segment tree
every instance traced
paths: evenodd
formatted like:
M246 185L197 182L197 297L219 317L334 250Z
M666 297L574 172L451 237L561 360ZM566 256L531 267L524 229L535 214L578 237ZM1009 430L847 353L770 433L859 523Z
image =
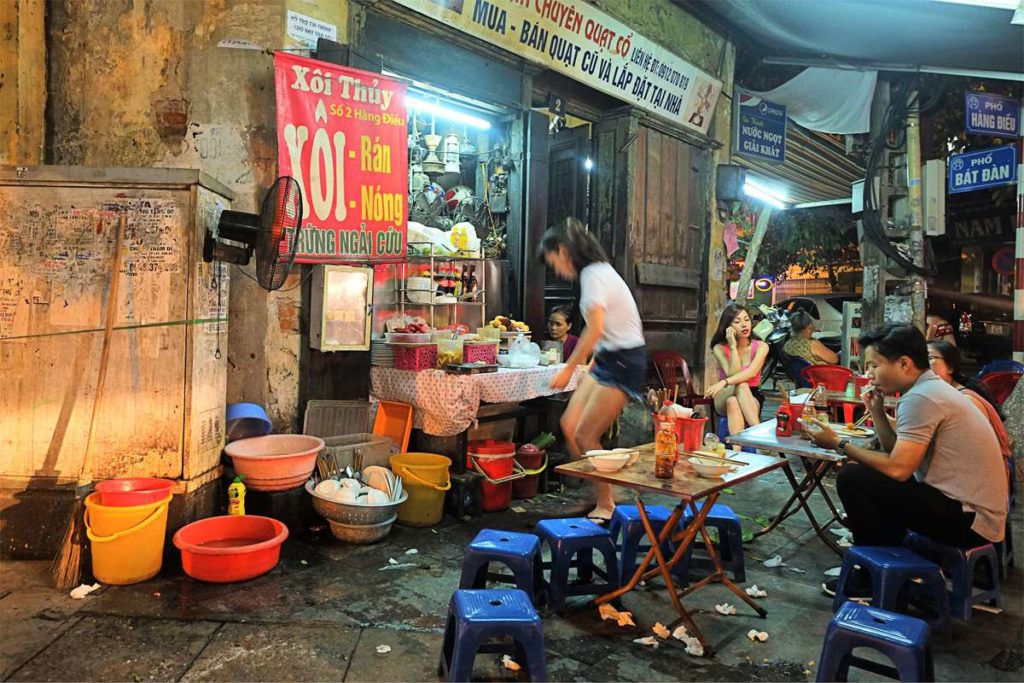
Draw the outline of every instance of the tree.
M859 267L859 251L857 241L856 223L851 217L847 206L782 210L773 214L757 259L758 271L770 273L783 279L791 266L797 266L806 271L824 269L833 290L839 290L838 274L843 267Z

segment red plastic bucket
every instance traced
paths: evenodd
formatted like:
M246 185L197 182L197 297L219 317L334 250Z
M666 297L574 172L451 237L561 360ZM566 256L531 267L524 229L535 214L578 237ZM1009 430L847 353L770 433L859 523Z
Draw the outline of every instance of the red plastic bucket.
M175 481L159 478L118 478L97 483L95 489L99 494L97 502L103 506L112 507L129 507L153 504L162 501L168 496L175 485Z
M682 451L694 451L702 448L704 429L707 418L693 418L677 417L675 420L675 431L678 449ZM657 437L659 418L657 413L652 414L654 421L654 428L655 438Z
M707 418L686 418L680 417L676 419L676 426L677 438L682 445L683 450L690 452L696 451L702 447L705 427L708 420Z
M516 449L513 442L487 440L470 442L468 446L467 459L467 466L483 473L487 479L482 483L481 496L481 510L486 511L498 511L506 509L511 505L512 483L510 478L514 475ZM499 481L508 478L508 481Z
M540 477L547 464L546 451L524 452L521 448L516 454L516 461L525 471L523 478L515 480L512 484L512 496L517 499L528 499L536 496Z

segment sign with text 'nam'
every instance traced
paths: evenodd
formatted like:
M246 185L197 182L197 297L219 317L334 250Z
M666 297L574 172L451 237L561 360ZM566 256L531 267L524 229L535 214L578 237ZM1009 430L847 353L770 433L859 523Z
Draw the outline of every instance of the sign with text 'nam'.
M552 69L580 82L691 130L707 133L721 88L721 82L586 2L566 0L394 0L399 4L531 61Z

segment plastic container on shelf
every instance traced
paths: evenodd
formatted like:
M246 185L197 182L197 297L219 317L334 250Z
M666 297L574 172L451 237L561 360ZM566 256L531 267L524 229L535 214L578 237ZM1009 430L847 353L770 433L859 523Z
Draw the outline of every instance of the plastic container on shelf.
M438 349L436 343L416 346L397 346L394 353L395 361L395 367L399 369L414 371L433 369L437 367Z
M482 362L486 364L496 364L498 353L498 342L466 342L463 346L463 362L469 363Z

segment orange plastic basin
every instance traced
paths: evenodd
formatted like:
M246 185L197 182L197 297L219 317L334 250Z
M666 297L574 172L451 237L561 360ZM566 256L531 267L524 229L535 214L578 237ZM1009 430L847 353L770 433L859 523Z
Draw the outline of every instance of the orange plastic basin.
M243 474L245 486L254 490L269 491L287 490L303 485L310 476L315 466L317 454L325 448L324 440L314 436L291 434L276 434L238 440L226 445L225 451L232 459L236 473Z
M242 581L257 577L268 572L276 566L279 560L281 545L288 536L287 526L277 520L267 517L248 515L230 516L226 515L208 518L194 522L182 528L174 535L173 543L182 552L182 565L186 574L198 580L220 583Z

